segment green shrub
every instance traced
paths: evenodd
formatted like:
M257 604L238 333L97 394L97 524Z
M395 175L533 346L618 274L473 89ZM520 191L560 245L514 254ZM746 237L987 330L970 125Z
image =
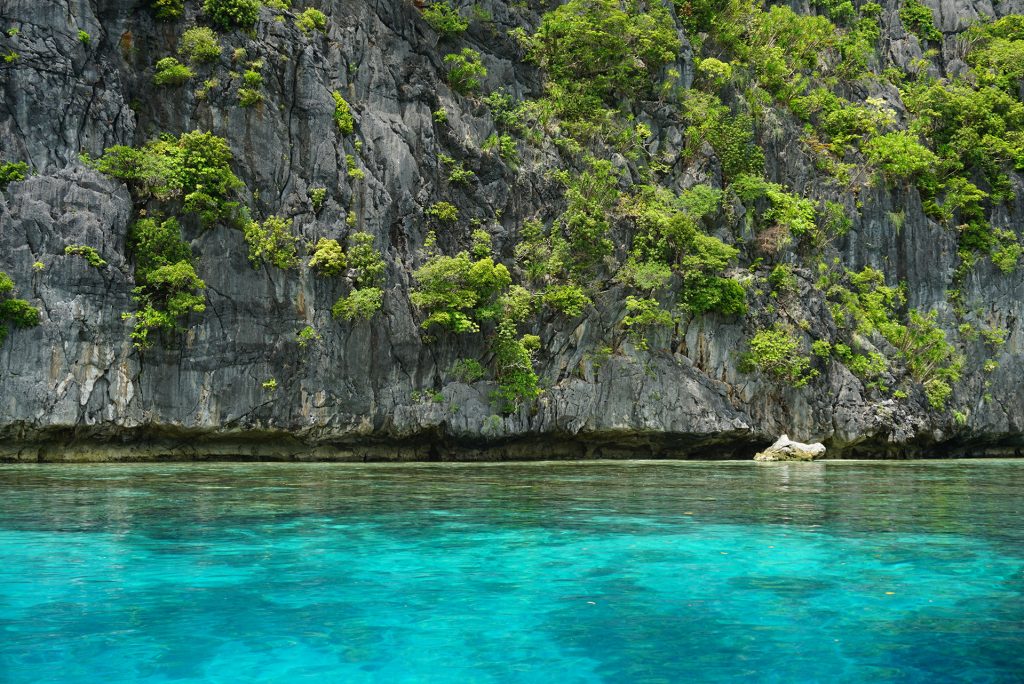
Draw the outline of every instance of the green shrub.
M442 154L438 156L438 160L449 169L448 181L452 183L468 185L471 184L476 175L473 171L465 169L464 162L458 161L447 155Z
M75 255L80 256L85 259L90 266L99 269L107 267L107 262L101 258L97 250L89 246L81 245L67 245L64 251L65 255Z
M515 141L510 135L504 134L501 135L493 134L485 140L482 146L482 150L487 151L496 151L500 157L512 166L518 164L519 158L517 146Z
M670 312L662 308L660 304L656 299L627 296L625 304L628 314L622 319L622 325L637 348L646 350L648 346L646 335L651 331L658 328L668 328L674 326L675 319Z
M184 0L150 0L149 4L154 13L155 17L159 20L166 21L175 20L184 15Z
M894 347L912 377L928 391L929 382L938 392L943 384L955 383L959 380L963 365L963 357L957 354L954 346L947 341L944 331L938 326L936 312L925 314L911 308L902 322L897 316L897 310L902 307L905 297L902 289L886 286L883 273L867 266L860 272L845 272L840 278L834 274L823 277L819 284L833 304L831 308L834 319L840 327L850 328L860 335L869 336L876 332ZM849 288L842 284L844 280L849 283Z
M788 264L777 264L769 274L768 281L775 290L784 291L796 291L798 282L791 268Z
M384 291L380 288L386 268L386 263L381 254L373 245L374 239L370 233L358 232L349 236L349 248L347 254L343 252L337 241L332 239L323 239L319 240L309 265L327 277L341 275L346 269L354 286L348 295L340 297L332 307L333 317L348 320L359 318L370 319L381 307Z
M319 212L326 198L326 188L320 187L315 187L308 190L308 194L314 213Z
M921 144L913 133L906 131L899 131L873 138L863 145L865 155L870 162L880 167L891 178L908 180L932 174L939 165L939 158L930 150Z
M168 314L175 319L193 312L201 312L205 310L205 296L199 293L205 290L205 283L198 277L192 264L186 261L182 261L155 269L146 276L145 292L147 296L162 296Z
M327 277L333 277L342 274L346 268L347 262L343 249L336 239L320 238L316 244L313 255L308 263L309 267L317 270L320 275Z
M427 329L436 325L458 334L479 332L483 323L496 322L496 331L492 340L498 386L494 397L503 404L503 410L511 410L525 401L533 401L540 393L537 376L532 367L532 354L539 346L539 338L533 335L519 336L518 325L531 313L533 296L524 288L512 285L511 275L503 264L496 263L488 252L483 234L475 238L477 259L471 258L469 252L463 251L452 257L434 253L413 275L418 285L411 293L411 301L428 314L420 327ZM428 249L432 249L434 238L433 233L428 238Z
M764 164L764 152L755 144L752 118L746 115L733 115L729 107L725 106L717 96L692 90L683 95L684 116L688 124L686 155L694 158L700 151L705 142L711 145L721 165L724 178L727 182L743 174L761 174Z
M265 83L262 75L258 70L251 68L243 73L242 77L244 85L250 88L259 88Z
M299 347L305 349L311 344L321 341L322 337L317 332L315 328L308 325L296 334L296 340Z
M963 168L962 176L969 181L975 176L983 177L994 202L1005 201L1013 197L1013 189L1007 174L1010 169L1024 170L1024 105L1017 96L993 86L974 86L963 81L945 82L925 82L906 87L902 94L908 109L919 116L912 123L912 129L923 136L941 156L944 168L956 170Z
M794 98L790 104L792 110L802 119L816 124L815 130L828 141L827 150L837 157L842 158L848 149L855 149L863 139L877 135L879 130L893 123L894 117L892 112L878 101L870 101L872 106L867 106L853 103L836 95L826 88L818 88L803 96Z
M480 322L495 319L500 309L499 298L513 282L505 265L493 261L489 256L473 261L468 252L461 252L453 257L436 254L412 274L418 284L411 294L411 301L429 314L420 326L425 329L437 325L456 333L479 332Z
M221 83L216 79L206 79L204 82L202 87L194 91L195 97L199 100L205 100L208 96L210 91L219 87Z
M198 213L204 224L231 217L238 205L229 198L242 184L229 168L232 156L226 141L210 133L194 131L175 138L166 136L148 142L140 149L123 146L116 146L106 149L103 156L90 163L99 171L127 182L138 200L144 202L152 198L162 202L181 201L185 211Z
M1001 243L1000 248L992 252L991 257L993 264L997 266L1002 273L1007 274L1013 273L1016 269L1024 250L1013 231L1000 231L1001 235L1004 239Z
M489 257L492 253L493 248L491 235L485 229L477 229L472 232L470 253L475 258L482 258Z
M552 285L545 289L542 295L543 303L571 318L579 317L592 301L583 288L573 284L566 285Z
M933 379L923 383L924 391L930 406L936 410L941 410L945 408L946 403L952 392L952 388L947 381L939 379Z
M732 79L733 71L730 65L715 58L710 57L699 60L696 65L697 72L700 76L711 84L716 89L721 88L727 84Z
M610 225L609 216L619 199L619 174L609 161L591 157L586 159L586 168L576 176L563 172L555 176L566 188L567 209L557 220L564 233L572 263L567 265L573 273L580 276L593 273L605 257L613 254L614 246L610 238Z
M136 263L135 272L137 281L145 281L149 274L158 268L183 261L191 261L192 253L189 244L182 239L180 226L177 220L173 218L162 220L150 217L138 220L131 228L129 235L129 244Z
M762 3L745 1L721 2L698 2L710 25L708 29L717 55L724 53L731 57L730 64L748 86L745 95L754 111L771 102L767 96L785 102L805 90L807 79L803 74L823 71L827 57L836 54L840 33L826 17L797 14L785 4L766 7Z
M933 311L927 314L911 309L905 324L892 321L878 323L879 330L886 339L895 346L914 378L924 386L927 393L929 385L937 382L952 383L959 381L964 361L963 357L957 354L955 348L946 339L945 333L937 324L937 313Z
M479 361L472 359L459 359L452 365L451 374L457 381L470 384L479 380L485 376L486 371Z
M533 353L539 346L539 337L529 334L518 337L515 321L511 318L504 318L498 326L494 343L494 349L498 383L497 397L503 404L502 411L510 412L525 402L532 402L541 394L538 378L533 368Z
M78 32L78 39L83 45L88 46L91 41L91 37L89 33L85 31L80 29Z
M262 224L251 220L244 231L244 236L249 248L249 259L254 267L262 263L267 263L285 271L299 265L299 258L297 252L298 237L292 234L291 230L292 220L272 215L267 217Z
M188 67L179 63L178 60L172 57L167 57L160 60L156 63L156 70L154 76L154 83L158 86L180 86L196 74Z
M783 235L775 245L780 246L786 244L790 235L800 238L806 238L815 244L820 237L816 220L817 214L815 204L810 200L788 192L784 186L753 176L745 175L737 178L728 188L748 207L759 200L764 199L768 201L768 208L757 216L758 228L762 230L778 229Z
M516 260L523 270L527 281L533 283L544 283L565 279L568 275L568 269L572 261L567 242L561 235L559 226L553 226L551 231L547 231L541 221L531 220L525 222L521 229L518 242L514 248Z
M918 0L904 0L899 12L899 16L906 30L915 35L923 42L933 42L937 43L942 41L942 35L935 26L932 11Z
M754 12L747 27L747 40L734 43L734 47L741 59L753 69L765 89L780 99L788 101L795 94L803 90L801 79L795 74L802 71L813 71L819 69L825 56L835 48L837 32L834 25L824 17L796 14L789 6L775 5L766 11Z
M301 13L295 18L296 26L305 33L308 33L315 30L326 32L327 22L327 16L322 12L314 8L308 8Z
M442 222L449 223L455 223L458 219L458 209L452 204L445 201L441 201L433 204L424 211L426 215Z
M1006 16L991 23L980 23L971 27L964 36L971 48L966 58L984 85L993 85L1012 94L1016 86L1024 76L1024 31L1020 30L1023 23L1019 14Z
M0 345L4 342L9 333L8 324L18 328L34 327L39 324L39 311L25 300L12 297L15 286L13 279L5 272L0 271Z
M467 30L469 26L469 21L461 17L458 12L445 0L438 0L422 10L423 17L434 30L443 35L457 35Z
M838 342L833 348L836 356L854 375L866 380L871 380L883 374L888 369L888 364L884 356L875 351L870 351L867 355L854 353L850 346Z
M222 51L216 33L207 27L194 27L185 31L179 43L179 55L193 63L209 63L219 60Z
M349 154L346 155L347 177L355 181L361 181L365 179L365 172L358 167L356 159L354 155Z
M480 79L486 77L488 71L480 59L480 53L468 47L457 53L452 53L444 56L444 64L449 65L448 80L454 90L464 95L468 94L479 89L481 84Z
M560 86L567 97L594 98L598 101L609 101L618 95L635 96L649 89L652 78L664 65L675 59L681 47L670 13L659 3L647 3L642 10L633 2L624 9L620 0L572 0L543 15L541 24L535 33L526 39L527 52L546 72L551 81Z
M810 368L810 358L801 352L801 345L792 332L777 323L773 328L758 330L749 342L749 351L743 359L743 366L748 369L755 369L774 379L785 383L795 388L801 387L817 375L817 371Z
M675 275L681 280L678 303L681 309L695 315L713 311L728 315L740 314L746 311L745 291L738 282L721 275L738 254L738 250L701 231L698 223L703 217L717 213L723 193L710 187L697 185L677 196L665 189L652 186L638 186L632 196L620 203L626 215L635 219L635 230L628 259L616 275L616 279L646 293L665 287Z
M340 130L343 135L349 135L353 133L354 129L354 121L349 104L337 90L332 93L335 104L334 118Z
M672 277L672 269L668 264L656 259L648 260L643 260L639 252L634 252L620 269L616 276L617 280L638 290L650 293L663 288L668 285Z
M262 92L253 88L243 87L238 90L238 98L239 106L247 108L257 105L263 102L264 96Z
M259 16L260 4L259 0L204 0L203 10L214 24L225 30L230 30L235 27L246 29L252 28Z
M827 17L834 22L842 24L847 22L855 16L856 11L851 0L812 0L812 5L820 7L824 10Z
M869 75L869 62L876 53L876 49L881 33L878 17L881 12L881 6L873 2L868 2L860 6L860 16L854 24L853 28L844 35L839 36L837 46L841 60L836 68L836 73L839 78L850 81Z
M375 287L353 289L349 294L338 299L332 307L332 313L333 317L349 321L357 319L369 320L382 308L383 291Z
M27 162L18 161L20 162L8 162L0 163L0 191L6 190L7 186L11 183L21 181L25 179L29 169Z
M354 282L357 287L364 288L378 285L382 282L386 269L386 263L380 251L374 247L374 238L372 234L364 232L355 232L350 235L348 239L347 261L350 269L354 271Z
M129 231L129 247L136 261L134 298L140 307L134 314L124 314L125 318L134 319L135 323L131 337L137 349L144 350L153 344L152 334L171 334L180 330L179 320L191 313L202 313L205 309L205 284L195 272L190 245L181 238L179 223L173 218L162 221L152 217L138 220Z
M830 356L832 352L832 346L827 340L815 340L811 345L811 351L814 355L822 358L826 358Z
M747 311L746 296L746 291L740 283L730 278L706 275L689 277L679 297L679 305L682 310L698 315L713 311L728 316L742 315Z

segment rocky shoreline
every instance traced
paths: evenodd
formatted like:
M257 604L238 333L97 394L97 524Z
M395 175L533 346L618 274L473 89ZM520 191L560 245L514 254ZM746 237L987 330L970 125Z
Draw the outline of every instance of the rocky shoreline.
M291 433L242 431L174 434L164 428L148 434L139 430L104 438L67 431L29 440L12 438L0 442L0 463L229 462L496 462L519 461L645 460L750 460L769 443L738 437L669 437L659 434L629 438L609 435L591 439L568 438L526 439L491 442L456 441L434 438L403 440L326 441L299 437ZM974 458L1024 458L1024 443L949 442L945 443L898 445L866 444L828 449L825 460L865 459L884 460Z

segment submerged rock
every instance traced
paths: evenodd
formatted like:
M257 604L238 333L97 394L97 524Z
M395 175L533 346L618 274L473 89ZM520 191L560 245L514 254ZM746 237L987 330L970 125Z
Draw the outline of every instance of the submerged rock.
M786 434L782 434L776 442L762 452L757 453L754 457L754 461L809 461L823 456L826 451L825 445L818 443L807 444L790 440Z

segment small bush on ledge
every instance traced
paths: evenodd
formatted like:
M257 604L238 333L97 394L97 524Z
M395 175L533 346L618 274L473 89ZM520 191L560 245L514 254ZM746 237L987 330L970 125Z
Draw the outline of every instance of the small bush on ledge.
M2 344L9 333L8 324L12 325L17 328L33 327L39 324L39 311L24 300L11 297L15 284L7 273L0 271L0 344Z
M89 246L81 245L69 245L65 247L65 255L75 255L80 256L86 260L90 266L99 269L107 267L107 262L101 258L97 250Z
M167 57L160 60L156 63L156 72L154 75L154 83L158 86L180 86L195 75L193 71L173 57Z
M748 372L757 370L776 380L781 381L795 388L801 387L818 374L816 370L810 368L810 359L807 355L800 353L800 343L791 331L776 323L772 328L759 330L752 338L749 345L750 352L743 357L742 369Z
M260 4L258 0L205 0L203 10L214 24L225 30L230 30L235 27L246 29L252 28L259 16Z
M308 8L297 16L295 22L297 27L305 33L308 33L315 30L326 32L327 22L327 16L322 12L314 8Z

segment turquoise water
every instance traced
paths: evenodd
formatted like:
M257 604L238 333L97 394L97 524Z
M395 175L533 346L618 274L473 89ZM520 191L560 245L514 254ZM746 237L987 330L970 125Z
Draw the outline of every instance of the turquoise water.
M0 466L0 682L62 682L677 682L743 680L762 682L1024 682L1024 461L773 464L733 463L629 463L445 465L204 465Z

